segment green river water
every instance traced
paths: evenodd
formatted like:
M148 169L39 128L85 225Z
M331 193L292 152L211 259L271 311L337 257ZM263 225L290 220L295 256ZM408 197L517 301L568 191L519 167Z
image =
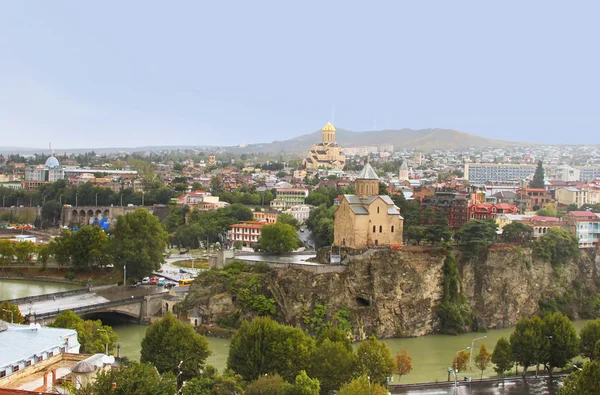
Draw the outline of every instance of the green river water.
M413 371L402 378L401 383L409 383L439 381L447 381L447 369L450 365L454 356L457 351L470 346L473 339L483 336L487 338L476 341L474 348L478 349L483 342L491 352L497 340L502 336L509 337L514 328L490 330L486 333L470 333L457 336L431 335L416 338L396 339L389 339L385 340L394 355L402 349L406 349L408 353L412 358ZM0 280L0 300L57 292L78 288L76 285L38 281L14 280ZM113 323L113 328L119 336L120 351L122 356L126 356L131 359L139 359L140 343L147 327L143 325L127 323ZM223 371L227 359L229 339L208 338L212 353L207 362ZM496 376L491 367L483 373L483 377ZM587 321L581 320L573 322L578 331ZM479 378L481 374L473 365L473 378ZM398 377L394 377L393 383L398 383ZM464 371L461 376L469 375Z

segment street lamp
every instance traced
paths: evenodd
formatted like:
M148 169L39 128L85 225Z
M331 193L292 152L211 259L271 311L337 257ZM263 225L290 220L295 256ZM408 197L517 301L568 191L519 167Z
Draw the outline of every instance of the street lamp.
M470 377L470 381L472 381L472 356L473 352L471 352L469 356L469 367ZM474 349L474 345L475 341L487 338L487 336L481 336L483 337L476 338L472 340L471 347L471 351L475 350Z
M464 351L471 349L471 347L466 347L466 348L459 350L455 355L453 366L454 370L455 382L455 389L457 386L457 372L458 374L457 367L457 360L458 354Z
M95 196L95 206L98 207L98 193L96 193Z
M78 207L78 193L76 193L76 207Z

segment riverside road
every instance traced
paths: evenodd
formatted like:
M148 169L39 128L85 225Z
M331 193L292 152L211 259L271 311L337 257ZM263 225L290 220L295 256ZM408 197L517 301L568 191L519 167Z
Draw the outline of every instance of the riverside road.
M529 378L526 380L519 378L512 377L504 380L500 379L488 379L481 381L474 381L471 383L460 382L456 389L453 382L433 383L421 385L399 386L391 386L390 392L393 394L414 395L486 395L556 395L561 387L562 377L548 378Z

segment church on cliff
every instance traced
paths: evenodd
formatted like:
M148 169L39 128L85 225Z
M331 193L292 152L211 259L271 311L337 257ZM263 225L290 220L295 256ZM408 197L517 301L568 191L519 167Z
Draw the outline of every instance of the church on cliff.
M356 190L356 195L343 195L341 202L335 213L334 222L334 242L336 246L348 247L358 249L390 245L402 245L403 237L403 219L398 208L388 195L379 195L379 177L368 162L357 177L355 186Z

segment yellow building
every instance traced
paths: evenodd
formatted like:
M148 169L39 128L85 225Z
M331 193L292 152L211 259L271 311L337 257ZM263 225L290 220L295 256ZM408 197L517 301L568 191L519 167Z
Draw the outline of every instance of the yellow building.
M344 246L358 249L389 245L401 245L403 240L403 219L398 208L388 195L379 195L379 178L371 166L367 163L357 178L356 183L356 195L344 195L335 214L334 223L334 244L338 246Z
M329 121L322 130L322 142L318 144L313 144L311 150L303 161L304 166L308 169L317 169L321 168L334 169L342 170L346 161L346 157L342 153L342 148L336 143L335 134L336 130Z

